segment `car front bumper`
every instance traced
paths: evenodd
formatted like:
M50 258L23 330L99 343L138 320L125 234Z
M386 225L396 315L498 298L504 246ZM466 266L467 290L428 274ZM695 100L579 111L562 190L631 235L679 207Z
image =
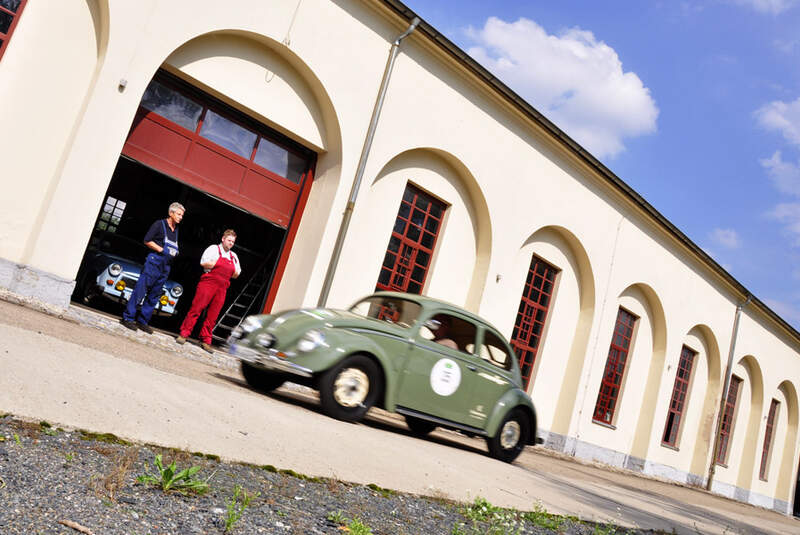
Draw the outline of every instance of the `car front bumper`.
M232 355L242 361L270 370L305 377L313 377L313 371L309 369L287 360L277 355L281 352L273 348L267 349L260 351L231 342L229 350Z

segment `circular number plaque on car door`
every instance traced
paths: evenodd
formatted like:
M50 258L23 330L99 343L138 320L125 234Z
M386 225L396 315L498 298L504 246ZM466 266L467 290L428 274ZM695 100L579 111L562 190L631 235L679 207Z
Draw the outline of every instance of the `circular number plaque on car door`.
M430 380L431 386L435 393L442 396L448 396L454 393L458 389L461 378L460 368L454 360L447 358L442 358L436 362L431 371Z

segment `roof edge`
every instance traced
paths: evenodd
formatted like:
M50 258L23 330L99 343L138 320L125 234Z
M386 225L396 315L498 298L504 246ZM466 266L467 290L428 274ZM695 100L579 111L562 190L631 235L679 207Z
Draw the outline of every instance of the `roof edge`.
M620 193L631 201L656 222L670 235L686 248L741 296L742 301L748 300L793 338L795 342L800 343L800 333L758 298L681 231L624 181L530 104L422 18L399 0L379 0L392 11L410 23L414 17L419 17L420 21L416 31L424 35L498 93L507 101L549 133L581 160L592 168Z

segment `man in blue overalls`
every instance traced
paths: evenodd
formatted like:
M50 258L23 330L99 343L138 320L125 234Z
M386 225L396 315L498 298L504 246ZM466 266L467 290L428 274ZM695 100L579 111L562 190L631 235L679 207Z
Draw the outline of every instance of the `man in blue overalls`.
M147 256L144 266L123 314L121 322L123 326L132 330L139 329L151 335L153 330L148 324L158 301L163 291L163 286L168 277L172 261L178 254L178 232L177 225L181 222L185 209L180 203L174 202L169 207L167 219L154 221L143 239L145 246L152 250Z

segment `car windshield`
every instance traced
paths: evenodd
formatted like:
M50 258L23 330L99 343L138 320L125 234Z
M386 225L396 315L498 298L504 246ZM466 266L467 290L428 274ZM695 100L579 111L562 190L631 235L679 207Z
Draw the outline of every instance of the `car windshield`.
M414 324L420 314L421 308L419 304L412 301L391 296L371 296L357 303L351 307L350 311L359 315L392 323L407 328Z

